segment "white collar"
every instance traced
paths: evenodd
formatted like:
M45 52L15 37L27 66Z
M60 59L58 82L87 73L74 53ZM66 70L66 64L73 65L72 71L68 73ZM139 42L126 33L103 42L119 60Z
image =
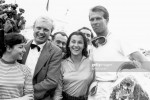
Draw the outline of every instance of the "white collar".
M38 44L39 48L40 46L40 50L41 52L43 48L46 43L45 41L43 44ZM35 41L33 40L32 44L36 44L37 45Z

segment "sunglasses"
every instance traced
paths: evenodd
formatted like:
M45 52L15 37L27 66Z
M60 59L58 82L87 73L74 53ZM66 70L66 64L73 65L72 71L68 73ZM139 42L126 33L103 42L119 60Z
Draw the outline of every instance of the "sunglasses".
M94 46L97 47L100 45L102 46L106 44L107 40L105 36L99 36L101 37L96 37L93 39L91 40L93 41L91 41Z

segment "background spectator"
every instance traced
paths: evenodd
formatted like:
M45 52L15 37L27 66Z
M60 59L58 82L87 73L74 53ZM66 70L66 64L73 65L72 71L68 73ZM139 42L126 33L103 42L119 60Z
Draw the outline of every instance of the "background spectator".
M64 54L66 51L66 44L68 37L65 32L57 32L53 34L52 39L53 43L59 47L60 47Z

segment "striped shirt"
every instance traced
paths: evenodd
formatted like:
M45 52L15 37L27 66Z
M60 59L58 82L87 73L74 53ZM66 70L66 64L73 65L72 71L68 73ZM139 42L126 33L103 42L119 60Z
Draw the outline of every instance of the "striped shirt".
M20 64L17 62L13 64L7 64L3 63L0 59L0 100L5 99L9 99L21 97L27 94L31 94L35 93L33 91L32 78L31 73L28 67L24 65Z

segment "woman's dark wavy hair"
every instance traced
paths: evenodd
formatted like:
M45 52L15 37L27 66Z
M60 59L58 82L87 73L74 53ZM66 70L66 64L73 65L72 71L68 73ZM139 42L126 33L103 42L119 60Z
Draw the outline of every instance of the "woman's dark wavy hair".
M4 40L3 47L2 54L6 52L6 47L14 48L13 47L18 44L25 43L27 42L24 36L18 33L10 33L12 34L8 34L4 35Z
M78 35L82 36L84 44L84 47L82 53L83 56L88 57L87 45L86 38L83 33L79 31L76 31L70 34L66 44L66 53L64 57L62 58L65 59L71 56L71 52L69 46L70 41L72 36L74 35Z

